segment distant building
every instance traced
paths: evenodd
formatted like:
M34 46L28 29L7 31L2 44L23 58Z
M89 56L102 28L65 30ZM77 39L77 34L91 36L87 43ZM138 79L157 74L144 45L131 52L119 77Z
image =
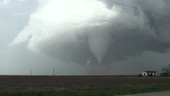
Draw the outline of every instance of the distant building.
M146 72L142 72L141 75L145 77L150 76L158 76L157 72L155 71L144 71Z

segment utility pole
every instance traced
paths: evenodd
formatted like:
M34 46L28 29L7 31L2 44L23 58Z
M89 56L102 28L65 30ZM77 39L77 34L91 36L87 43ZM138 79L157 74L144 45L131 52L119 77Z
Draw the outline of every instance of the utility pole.
M55 69L53 69L53 77L55 74Z
M32 71L31 69L30 74L32 77Z

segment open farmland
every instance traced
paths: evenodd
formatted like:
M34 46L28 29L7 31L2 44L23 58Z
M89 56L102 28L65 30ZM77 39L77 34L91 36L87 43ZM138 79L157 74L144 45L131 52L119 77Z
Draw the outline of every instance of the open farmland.
M72 89L78 89L105 88L126 87L139 86L158 85L170 85L170 77L137 77L133 76L129 77L125 76L0 76L0 91L34 91L49 90L53 90Z

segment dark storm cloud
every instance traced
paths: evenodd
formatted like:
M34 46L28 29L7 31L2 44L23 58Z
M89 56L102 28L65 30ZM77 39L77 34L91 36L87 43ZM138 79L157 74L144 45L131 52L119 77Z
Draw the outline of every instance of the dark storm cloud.
M166 52L170 46L170 38L169 40L170 32L169 33L170 26L169 19L170 11L170 3L166 0L107 0L103 1L107 6L102 3L95 3L99 1L81 0L79 2L80 6L75 7L72 5L63 1L59 1L55 0L57 1L53 3L48 3L46 6L34 13L30 19L29 25L18 35L12 44L20 43L24 41L28 41L28 46L31 50L44 53L53 57L56 57L62 60L76 62L80 64L87 64L87 60L92 64L109 64L116 61L120 61L125 59L130 56L136 56L140 54L145 51ZM64 10L60 10L55 6L59 3L68 5L67 7L59 6ZM74 11L76 7L76 12L81 13L79 14L70 11ZM88 3L88 7L87 7L82 4ZM84 10L87 8L93 11ZM84 8L77 9L81 6ZM74 7L75 8L69 9L70 7ZM50 13L46 11L51 10ZM69 14L69 17L65 16ZM73 17L78 15L79 17ZM64 19L62 22L62 17ZM75 4L74 0L70 0L73 1ZM85 11L82 13L81 11ZM100 12L97 10L101 10ZM58 11L62 11L61 13ZM52 5L52 7L49 6ZM59 12L59 14L56 13Z
M150 27L150 30L144 30L147 28L144 28L140 29L135 27L131 29L121 29L123 30L121 33L115 34L112 36L115 40L114 44L111 44L110 50L108 51L108 55L106 55L105 60L105 61L109 62L108 61L112 62L112 60L121 60L126 58L129 56L133 56L140 55L143 51L147 51L147 50L151 51L160 52L165 52L169 49L170 45L170 40L169 38L170 34L169 29L170 31L170 10L169 12L170 6L169 8L170 2L167 0L129 0L125 2L122 0L115 0L109 2L114 2L121 6L125 7L132 8L131 11L135 10L135 8L139 8L136 10L139 11L139 14L138 14L140 17L140 11L142 11L148 20L148 25L146 26ZM154 33L152 34L147 34L152 31ZM129 1L131 3L126 3Z

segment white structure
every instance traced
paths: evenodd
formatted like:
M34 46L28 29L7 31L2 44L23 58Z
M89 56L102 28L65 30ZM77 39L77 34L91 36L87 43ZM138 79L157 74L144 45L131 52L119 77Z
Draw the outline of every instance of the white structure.
M144 73L143 71L141 75L145 77L148 76L157 76L158 75L156 71L145 71Z

